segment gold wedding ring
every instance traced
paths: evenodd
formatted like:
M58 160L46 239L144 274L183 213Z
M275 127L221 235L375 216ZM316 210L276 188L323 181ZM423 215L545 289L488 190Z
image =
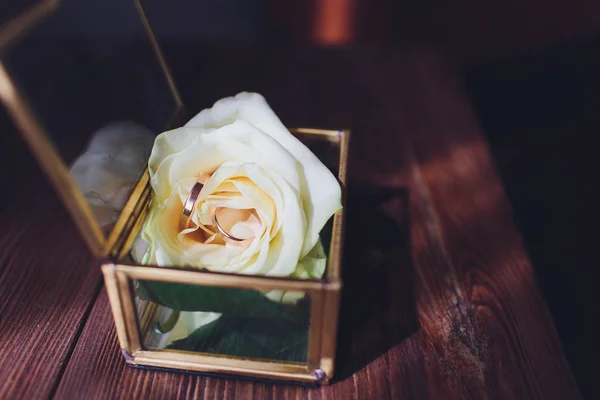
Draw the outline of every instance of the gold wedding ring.
M215 209L214 216L214 223L218 230L225 238L238 242L242 242L252 238L246 238L248 239L243 238L239 238L234 236L229 233L219 224L217 216L219 210L223 208L224 207L218 207Z
M181 230L190 229L192 220L191 219L196 206L199 195L204 186L203 184L197 181L192 188L184 204L183 210L180 216L179 225ZM217 215L219 210L224 207L217 207L214 212L214 224L221 235L228 239L238 242L243 242L253 238L239 238L229 233L220 224Z
M190 228L191 224L191 218L196 206L197 201L200 193L204 186L201 182L196 182L193 187L184 204L183 210L179 222L181 231L182 230Z

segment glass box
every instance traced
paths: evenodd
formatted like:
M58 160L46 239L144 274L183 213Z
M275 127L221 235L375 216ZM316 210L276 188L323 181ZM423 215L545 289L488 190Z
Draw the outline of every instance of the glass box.
M189 268L141 265L135 255L138 239L152 200L147 158L156 134L182 125L185 116L183 104L139 1L129 3L144 38L116 44L113 37L72 37L62 27L67 6L54 1L35 1L0 30L0 97L8 113L54 186L102 269L122 353L127 363L136 366L311 383L324 383L333 377L341 287L341 259L344 224L344 210L336 212L319 234L328 261L323 279L283 278L213 272ZM303 129L290 129L337 177L344 193L349 131ZM110 196L78 178L94 173L81 166L82 155L90 152L100 135L116 142L123 151L129 149L139 156L122 164L109 157L97 184L109 187ZM120 142L124 131L132 140ZM127 170L111 175L117 167Z

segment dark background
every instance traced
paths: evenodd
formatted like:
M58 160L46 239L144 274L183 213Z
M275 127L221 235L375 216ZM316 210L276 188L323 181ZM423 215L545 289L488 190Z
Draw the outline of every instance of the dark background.
M436 47L456 62L464 79L464 85L503 179L520 230L536 271L538 282L552 313L567 357L582 393L587 397L594 389L598 340L596 278L598 274L597 245L598 165L597 136L600 130L600 2L592 0L509 0L502 2L479 0L460 0L449 2L439 0L405 1L367 0L341 1L339 7L351 6L353 18L349 35L336 45L362 47L391 47L416 44ZM148 15L167 53L176 52L180 41L196 42L197 48L255 46L261 49L284 46L325 46L327 42L314 34L319 6L318 1L293 2L272 0L190 0L164 1L146 1ZM87 40L91 46L117 38L143 35L140 25L130 23L137 16L130 0L67 1L55 33ZM18 172L25 164L34 162L17 136L10 134L11 128L4 124L1 146L11 151L0 163L0 179L4 185L23 184ZM176 81L184 83L191 71L173 64ZM0 7L0 24L21 7ZM187 57L210 57L211 52L199 51ZM172 59L183 64L185 57L180 54Z

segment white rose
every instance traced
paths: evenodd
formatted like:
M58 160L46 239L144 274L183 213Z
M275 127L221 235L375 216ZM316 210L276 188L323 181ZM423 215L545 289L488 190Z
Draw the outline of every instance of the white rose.
M254 93L241 93L236 96L219 100L214 106L199 113L183 127L163 133L157 137L149 161L149 172L154 193L153 204L143 229L142 236L149 246L142 263L163 266L188 266L208 269L213 271L276 276L321 277L325 268L325 256L318 234L331 216L341 208L341 190L337 180L315 155L286 129L261 95ZM192 226L188 229L180 230L179 217L188 196L197 179L204 184L191 218ZM212 223L216 207L223 207L219 213L219 222L231 235L249 238L242 244L234 243L221 236Z

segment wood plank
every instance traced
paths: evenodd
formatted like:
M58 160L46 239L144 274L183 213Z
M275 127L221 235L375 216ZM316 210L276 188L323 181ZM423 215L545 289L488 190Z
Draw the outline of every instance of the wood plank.
M110 307L105 291L102 291L90 315L89 321L84 330L75 350L56 394L56 398L87 398L91 399L116 398L196 398L219 399L254 398L314 399L411 398L427 393L427 388L415 383L413 374L418 376L424 372L424 364L413 364L418 358L420 342L417 335L407 339L387 354L379 356L371 363L353 375L337 381L331 386L320 388L311 388L294 385L277 384L216 378L162 371L161 372L133 368L126 365L119 350L115 331L113 327ZM390 373L385 372L388 368L392 368Z
M25 154L25 162L20 163L21 169L11 171L20 174L20 179L27 179L26 184L15 184L13 177L2 182L3 206L0 216L0 330L0 398L48 398L55 388L102 282L98 267L90 261L90 255L67 214L29 155Z
M453 394L458 398L567 398L580 397L563 355L551 317L537 289L532 268L525 253L498 175L474 115L459 82L439 57L432 53L424 54L413 63L403 64L406 68L398 72L414 77L401 88L407 93L396 116L410 122L406 127L411 133L403 148L409 150L407 157L416 159L411 188L411 217L414 225L421 225L424 231L421 236L413 225L412 249L418 275L417 293L420 323L425 341L431 352L428 356L430 371L440 378L434 380L439 397ZM390 88L387 81L376 79L372 84L383 93Z
M272 53L256 51L211 54L209 66L205 60L174 59L171 63L179 73L178 82L190 82L184 93L192 110L207 106L216 99L244 89L262 91L286 124L352 128L348 225L337 380L325 388L311 388L140 370L126 367L118 349L108 302L104 292L99 296L57 390L57 398L167 397L198 398L378 398L578 398L578 392L566 364L549 314L536 286L532 271L511 218L510 210L490 156L455 73L434 52L418 50L398 52L380 51L360 52L307 50ZM215 72L210 81L193 79L200 70Z

